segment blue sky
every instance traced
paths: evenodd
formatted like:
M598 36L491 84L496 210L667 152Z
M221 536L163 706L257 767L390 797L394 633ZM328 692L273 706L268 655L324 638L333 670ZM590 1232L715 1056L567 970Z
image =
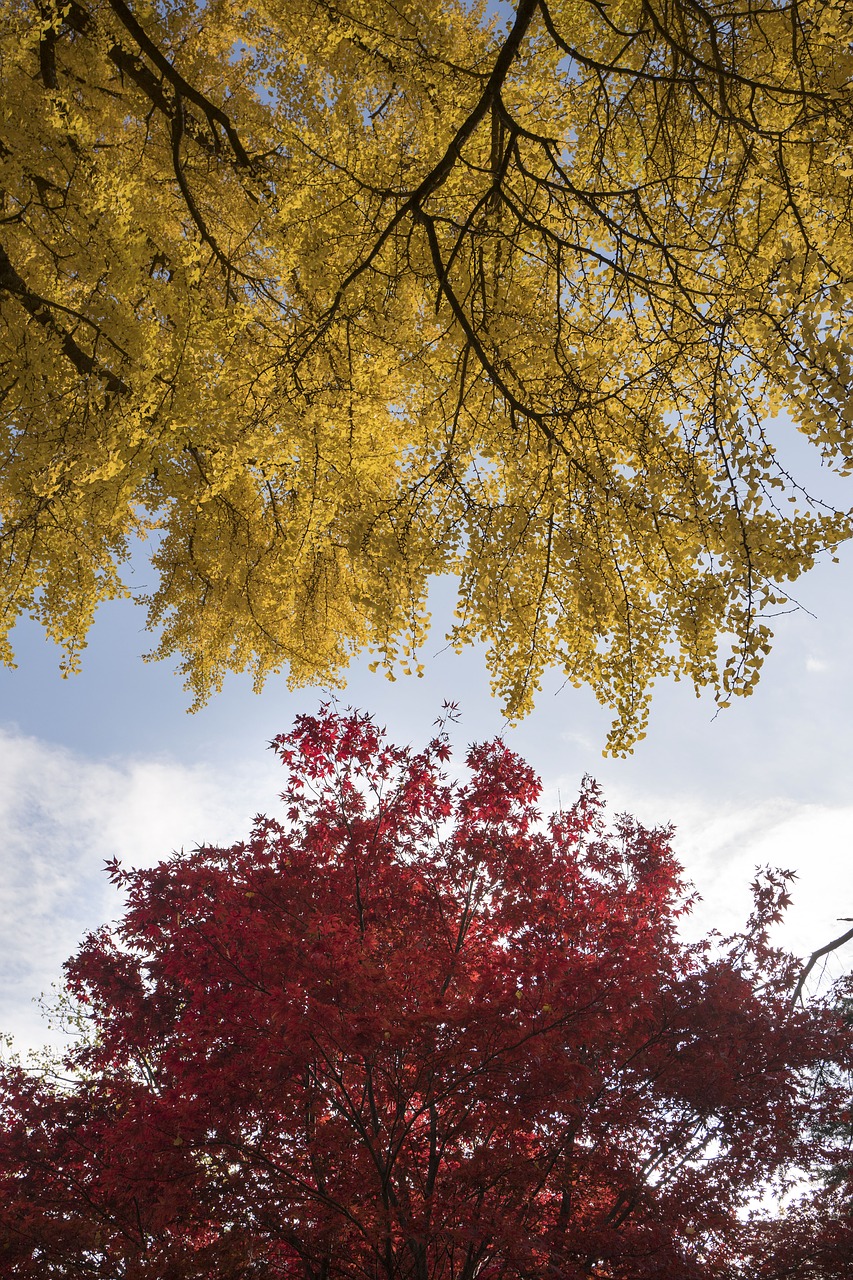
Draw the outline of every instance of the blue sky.
M613 811L629 809L648 824L677 823L676 850L704 899L689 930L732 929L749 908L748 883L755 865L769 863L798 870L795 905L778 939L803 954L844 930L835 918L853 914L853 776L853 703L850 674L853 609L853 553L842 551L840 564L824 563L795 586L803 610L779 618L776 643L756 693L715 717L713 704L682 684L658 688L648 737L626 761L601 758L609 716L587 691L576 691L552 675L529 719L509 730L490 694L481 652L452 653L441 641L452 606L452 591L438 584L432 641L424 648L427 676L390 682L358 661L340 701L371 711L397 741L422 743L445 699L459 702L463 719L453 732L456 747L500 733L537 768L545 784L544 808L572 799L584 772L597 776ZM118 915L120 902L102 872L104 859L117 855L130 865L145 865L198 842L229 843L247 834L254 813L277 811L278 768L266 744L300 712L316 710L322 691L289 692L283 679L272 680L258 697L246 678L234 678L208 707L190 717L182 685L166 664L143 664L139 656L151 646L142 611L122 601L100 611L79 677L60 679L57 651L33 624L21 624L16 635L19 668L0 670L0 823L4 844L0 899L0 1026L22 1051L51 1038L32 1000L60 977L61 965L86 930ZM807 480L821 495L848 502L849 487L811 463ZM829 959L831 975L846 963L843 953Z

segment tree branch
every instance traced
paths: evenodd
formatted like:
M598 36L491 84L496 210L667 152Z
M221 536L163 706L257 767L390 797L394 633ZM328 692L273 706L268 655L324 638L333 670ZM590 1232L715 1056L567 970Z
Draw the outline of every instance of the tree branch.
M226 113L184 79L149 37L123 0L109 0L111 8L142 51L161 72L179 95L194 103L203 113L211 123L215 121L222 127L240 164L251 170L251 162L238 134Z
M52 333L59 340L63 353L82 377L94 375L102 381L110 393L117 394L129 392L129 386L121 378L106 367L93 355L89 354L79 346L72 335L58 323L53 314L53 304L31 290L12 265L4 249L0 245L0 290L12 295L36 323Z
M791 1006L795 1005L798 999L802 1002L802 993L806 979L821 956L831 953L853 939L853 927L843 934L812 953L807 963L804 967L798 979L791 1001Z

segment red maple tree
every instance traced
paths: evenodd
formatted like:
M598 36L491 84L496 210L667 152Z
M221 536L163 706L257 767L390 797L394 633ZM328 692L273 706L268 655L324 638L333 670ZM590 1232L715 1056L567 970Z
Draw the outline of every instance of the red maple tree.
M757 1274L749 1255L757 1239L769 1259L776 1244L744 1211L774 1176L827 1163L846 1050L844 1023L829 1003L793 1008L796 961L769 945L768 929L787 902L785 874L760 878L752 916L739 936L685 944L677 927L691 900L665 830L648 830L626 816L607 832L597 785L586 780L577 804L541 823L535 805L541 788L529 766L499 741L470 748L465 780L448 780L445 730L420 753L390 745L367 716L325 709L273 743L287 771L285 819L257 818L250 840L228 849L203 847L144 871L109 870L127 896L121 923L90 935L66 967L68 990L86 1015L90 1031L67 1052L64 1081L8 1064L3 1073L0 1155L0 1274L5 1277L201 1280L272 1277L315 1280L525 1280L530 1277L671 1280Z

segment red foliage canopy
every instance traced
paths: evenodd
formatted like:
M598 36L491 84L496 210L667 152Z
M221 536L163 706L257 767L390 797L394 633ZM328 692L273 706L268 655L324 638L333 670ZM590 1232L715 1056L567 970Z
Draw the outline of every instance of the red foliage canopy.
M443 730L421 754L390 746L368 717L325 709L274 742L287 771L286 821L257 818L250 841L229 849L201 848L140 872L110 871L128 897L120 925L92 934L66 967L68 988L86 1010L92 1032L68 1053L66 1084L7 1066L2 1095L5 1127L0 1149L0 1274L10 1277L295 1278L307 1280L513 1280L534 1277L660 1280L758 1274L773 1252L762 1236L762 1265L749 1264L743 1206L778 1172L824 1160L829 1117L838 1106L836 1068L846 1052L840 1019L827 1008L793 1009L794 961L769 947L766 930L785 902L786 877L761 881L753 915L738 938L687 945L678 936L678 920L690 902L667 837L625 817L607 834L598 789L587 780L575 806L542 824L534 808L540 787L530 768L499 741L470 749L467 781L451 782L442 769L450 751Z

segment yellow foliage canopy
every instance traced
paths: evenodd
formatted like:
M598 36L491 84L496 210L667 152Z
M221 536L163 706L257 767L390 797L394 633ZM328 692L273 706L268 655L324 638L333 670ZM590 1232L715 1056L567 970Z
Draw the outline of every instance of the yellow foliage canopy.
M849 516L812 503L779 466L764 423L782 408L837 467L850 464L853 273L853 9L834 0L614 0L519 0L507 22L461 0L137 0L2 0L0 336L0 587L3 657L12 659L7 633L21 612L37 616L75 664L98 601L124 591L119 570L136 535L155 530L158 585L147 600L160 656L176 655L196 700L204 700L230 670L287 670L293 684L333 680L365 646L388 668L418 661L430 576L450 572L460 580L455 644L485 640L496 690L513 717L527 712L545 666L556 665L616 710L611 748L624 749L643 731L650 685L667 673L714 689L720 702L752 688L771 639L766 614L784 598L784 585L852 532Z

